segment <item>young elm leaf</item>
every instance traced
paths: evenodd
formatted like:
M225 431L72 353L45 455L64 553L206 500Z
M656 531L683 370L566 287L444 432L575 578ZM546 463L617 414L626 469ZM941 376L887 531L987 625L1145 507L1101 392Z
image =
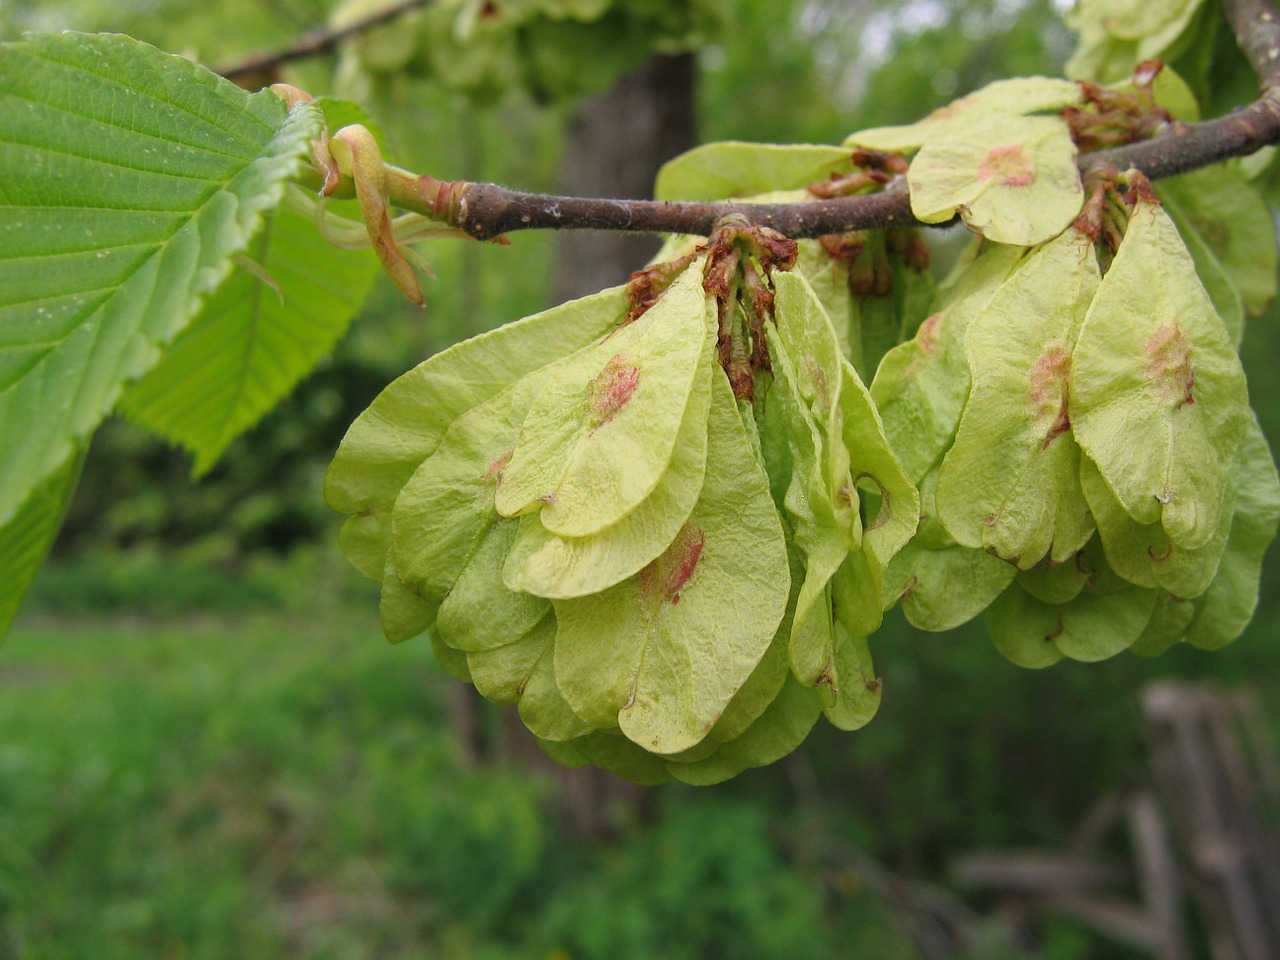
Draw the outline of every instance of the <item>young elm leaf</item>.
M379 610L381 626L385 635L390 642L397 643L413 638L429 628L435 621L440 603L440 597L425 596L403 581L395 569L394 554L388 551L380 594Z
M835 702L824 706L824 713L830 723L842 730L852 731L863 727L873 718L879 707L883 683L875 676L866 637L853 637L837 622L834 627L835 633L834 656Z
M886 570L883 597L886 609L896 603L900 604L908 621L919 629L935 632L947 631L966 623L982 612L1008 587L1016 572L1014 566L986 552L956 545L928 547L913 539L894 557Z
M1049 240L1063 231L1080 212L1084 196L1076 160L1077 151L1067 125L1061 118L992 113L977 118L975 124L952 128L944 135L927 142L912 160L907 176L913 215L927 223L945 222L958 213L971 229L994 241L1029 246Z
M1133 587L1102 595L1084 592L1067 604L1053 605L1041 602L1015 584L988 609L987 627L998 650L1017 665L1032 668L1048 666L1065 656L1077 660L1090 662L1105 659L1129 647L1141 634L1150 620L1157 596L1156 591Z
M497 513L464 563L439 607L435 630L448 645L467 652L484 651L507 645L530 630L550 613L550 603L545 599L509 589L503 582L502 567L516 535L520 521L496 517Z
M730 779L746 769L768 765L792 753L805 740L823 708L816 692L787 673L781 690L759 717L737 737L724 743L707 758L694 762L666 761L666 769L674 779L693 785L711 785Z
M1065 604L1073 600L1083 591L1089 580L1091 570L1084 565L1079 551L1075 556L1060 562L1017 571L1016 579L1020 587L1042 602L1050 604Z
M1214 535L1219 522L1226 477L1249 416L1244 373L1226 330L1194 272L1192 260L1167 214L1157 203L1140 199L1131 216L1123 242L1089 309L1072 356L1071 418L1076 438L1125 509L1139 523L1160 522L1174 543L1190 550L1203 545Z
M726 377L715 370L709 419L708 461L717 467L708 473L700 497L686 525L665 553L635 576L599 594L553 602L559 624L555 657L556 682L575 713L598 728L618 724L626 736L649 751L673 755L702 741L766 652L787 606L789 583L786 547L764 473L753 456Z
M1072 228L1030 254L1026 262L1000 287L970 324L964 341L972 386L954 442L942 463L937 485L937 505L942 522L960 545L991 551L1026 570L1043 562L1062 563L1083 547L1094 527L1079 484L1079 450L1072 436L1069 412L1072 349L1077 329L1099 284L1099 275L1091 241Z
M1159 523L1143 524L1137 522L1125 511L1092 462L1086 458L1081 465L1081 480L1089 507L1097 522L1108 565L1123 578L1137 585L1150 588L1159 587L1183 599L1198 597L1207 589L1215 576L1227 542L1234 506L1234 468L1229 477L1217 529L1212 537L1200 547L1188 549L1174 543Z
M635 574L664 551L680 531L698 499L706 469L707 421L710 399L713 353L709 339L704 348L701 369L694 382L669 465L652 493L621 520L598 533L582 537L560 537L546 530L538 513L522 516L517 537L503 573L508 587L543 597L560 599L597 593Z
M654 186L654 198L658 200L713 200L749 197L775 191L802 188L811 183L828 179L834 173L849 173L852 169L852 153L849 149L835 146L761 144L730 141L705 144L680 155L665 163L659 171Z
M587 536L609 527L638 506L654 490L670 462L707 338L713 335L699 260L690 265L651 309L592 349L585 351L530 393L530 405L512 455L500 478L495 496L498 511L506 517L541 509L542 525L559 536Z
M866 637L880 626L885 606L883 602L885 571L891 560L915 534L920 520L920 497L885 436L885 430L867 389L846 359L840 395L841 434L850 458L850 476L855 487L867 488L862 497L863 506L870 506L861 541L861 548L848 554L833 580L835 611L838 620L853 637Z
M1215 257L1232 285L1238 292L1249 316L1257 316L1264 312L1277 294L1277 244L1270 209L1256 189L1232 166L1219 165L1159 181L1157 192L1185 238L1190 231L1197 234Z
M547 641L534 668L527 678L519 699L518 710L523 723L539 739L553 741L568 741L591 732L593 728L574 714L564 699L556 684L554 670L554 636ZM550 620L554 625L555 621L551 616Z
M467 652L467 663L472 682L479 693L491 702L503 705L514 703L520 699L540 661L551 650L556 630L556 620L548 608L545 616L527 629L513 628L508 634L505 643Z
M986 243L981 253L939 291L940 301L937 310L922 323L912 339L890 350L881 362L870 389L887 434L909 477L918 484L938 462L954 437L969 388L969 369L963 348L968 325L1019 264L1026 250L1020 247Z
M1251 618L1257 602L1263 554L1275 537L1280 516L1280 484L1267 442L1254 417L1250 416L1235 467L1235 507L1226 549L1214 580L1204 594L1195 601L1195 614L1185 633L1187 642L1201 649L1218 649L1238 637Z
M1185 633L1194 616L1195 603L1160 590L1151 618L1140 637L1128 648L1128 652L1141 657L1152 657L1160 655L1183 639Z
M935 111L925 118L910 125L869 129L852 134L845 141L845 147L857 146L886 151L910 151L967 127L981 126L994 115L1020 116L1050 111L1056 112L1066 107L1081 105L1083 97L1079 85L1071 81L1037 76L996 81Z
M390 542L389 518L394 501L415 470L436 449L450 425L466 411L486 401L523 376L605 335L621 321L629 307L626 288L620 286L559 306L450 347L422 363L391 383L352 424L324 478L324 496L334 510L350 515L340 534L342 550L359 571L374 580L381 579Z

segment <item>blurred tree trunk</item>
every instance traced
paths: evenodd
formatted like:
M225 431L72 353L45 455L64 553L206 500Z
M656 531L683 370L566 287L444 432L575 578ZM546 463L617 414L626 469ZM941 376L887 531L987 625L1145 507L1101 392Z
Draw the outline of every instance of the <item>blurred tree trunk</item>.
M610 91L583 102L567 128L559 191L571 195L620 198L648 198L659 167L667 160L695 145L694 59L691 54L672 56L655 56L624 77ZM554 303L582 296L625 281L630 272L641 267L660 245L655 237L636 234L576 230L560 232L557 238L557 267L553 285Z

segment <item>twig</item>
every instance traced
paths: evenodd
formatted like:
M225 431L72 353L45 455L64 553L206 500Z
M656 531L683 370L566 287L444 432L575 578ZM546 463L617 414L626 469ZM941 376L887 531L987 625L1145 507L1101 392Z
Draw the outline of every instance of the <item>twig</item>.
M632 232L708 235L723 216L739 213L751 223L772 228L794 239L849 231L920 224L911 214L909 197L900 180L882 193L787 204L751 204L731 201L698 203L584 198L526 193L494 184L462 182L444 185L434 179L404 177L392 182L392 201L398 206L437 218L443 217L478 240L526 229L593 229ZM1262 84L1262 96L1248 106L1213 121L1185 125L1150 140L1085 155L1080 161L1082 173L1094 168L1139 169L1150 179L1167 177L1254 152L1266 145L1280 143L1280 17L1272 0L1223 0L1225 12Z
M285 63L332 51L342 42L350 38L411 11L428 5L433 0L403 0L382 10L339 29L321 28L310 31L289 47L250 55L238 62L218 68L214 71L228 79L263 74L270 74Z

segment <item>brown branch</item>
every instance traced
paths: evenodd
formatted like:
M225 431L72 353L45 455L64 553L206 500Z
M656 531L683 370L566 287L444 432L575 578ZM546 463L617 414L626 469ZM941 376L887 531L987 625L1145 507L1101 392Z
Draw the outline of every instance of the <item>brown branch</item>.
M320 28L310 31L289 47L283 49L252 54L238 62L214 69L217 73L228 79L273 74L282 64L332 51L342 42L411 11L425 6L433 0L403 0L340 29Z
M1248 59L1258 76L1263 89L1280 86L1280 17L1272 0L1223 0L1224 12L1234 32L1238 46Z
M530 229L593 229L617 231L709 235L721 218L732 213L796 239L850 231L919 224L911 213L908 195L901 178L882 193L787 204L753 204L730 201L707 203L581 198L526 193L487 183L442 184L430 178L404 178L392 183L392 199L396 205L448 221L477 239L491 239L505 233ZM1208 122L1183 125L1150 140L1085 155L1080 161L1082 173L1096 168L1139 169L1150 179L1167 177L1254 152L1266 145L1280 143L1280 17L1272 0L1223 0L1224 10L1244 52L1259 75L1263 91L1258 100L1226 116Z

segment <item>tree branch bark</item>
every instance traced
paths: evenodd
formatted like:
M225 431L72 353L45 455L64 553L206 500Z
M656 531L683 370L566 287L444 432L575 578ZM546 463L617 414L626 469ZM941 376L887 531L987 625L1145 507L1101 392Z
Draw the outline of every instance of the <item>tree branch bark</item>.
M505 233L531 229L593 230L708 235L720 219L734 213L757 225L767 226L796 239L850 231L921 224L911 214L908 192L901 178L881 193L788 204L700 203L586 198L526 193L487 183L442 184L434 179L403 177L392 182L392 201L398 206L448 221L478 239L492 239ZM1266 145L1280 143L1280 19L1273 0L1223 0L1224 9L1242 50L1261 79L1261 95L1256 101L1226 116L1202 123L1182 125L1156 138L1081 156L1080 170L1137 168L1150 179L1167 177L1254 152Z
M272 75L286 63L333 51L342 42L411 11L428 5L433 0L400 0L402 1L340 29L320 28L309 32L289 47L250 55L235 63L215 68L215 72L230 80Z

